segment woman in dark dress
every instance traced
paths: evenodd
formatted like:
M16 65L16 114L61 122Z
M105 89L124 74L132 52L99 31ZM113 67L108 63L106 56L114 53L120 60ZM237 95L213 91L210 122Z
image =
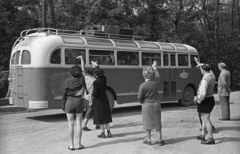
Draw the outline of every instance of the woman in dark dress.
M161 106L159 90L159 84L160 76L158 71L156 67L158 62L154 61L152 67L148 67L144 68L142 73L145 80L145 82L141 84L139 88L138 99L139 101L142 105L142 112L143 128L146 132L146 139L142 142L145 144L151 145L151 131L152 129L156 129L158 134L159 140L159 145L161 146L165 144L165 143L162 139L162 135L161 114Z
M111 137L110 127L109 123L112 122L112 118L110 109L109 102L107 97L106 90L107 80L104 74L104 72L100 67L96 66L94 70L94 73L96 77L96 79L93 83L93 90L92 94L93 98L93 108L94 112L93 123L96 125L100 125L102 132L99 136L98 134L98 138L105 138L105 127L106 125L107 133L107 137Z

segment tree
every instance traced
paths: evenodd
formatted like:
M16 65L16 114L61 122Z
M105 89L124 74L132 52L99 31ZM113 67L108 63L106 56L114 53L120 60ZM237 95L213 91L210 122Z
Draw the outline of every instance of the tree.
M198 50L202 62L206 62L215 67L215 74L218 74L216 65L220 61L225 62L229 67L233 77L233 83L239 83L239 71L234 71L239 68L240 50L239 46L240 34L240 9L239 0L224 1L220 0L132 0L46 0L47 4L46 11L46 27L73 30L80 30L88 28L92 26L99 25L115 26L134 29L134 35L140 35L146 40L166 42L171 42L188 44L194 47ZM2 0L0 3L0 53L0 70L7 70L10 58L10 54L12 46L22 30L41 27L42 20L43 0L26 0L22 1L16 0Z

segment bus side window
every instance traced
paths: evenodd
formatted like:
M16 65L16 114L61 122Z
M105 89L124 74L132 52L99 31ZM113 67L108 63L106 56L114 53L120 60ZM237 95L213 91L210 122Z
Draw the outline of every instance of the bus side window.
M61 62L61 51L62 50L58 49L54 51L53 52L50 59L50 63L55 64L60 64Z
M107 59L106 57L104 64L110 65L114 65L115 64L114 55L112 52L108 57L107 55Z
M16 52L15 52L12 57L11 60L11 64L14 65L16 64Z
M171 66L176 66L176 61L175 54L171 54L170 56L171 62Z
M195 68L197 65L197 64L194 58L196 57L197 58L199 57L196 55L192 55L190 56L191 64L191 68Z
M139 65L139 53L137 52L132 52L118 51L117 53L118 65Z
M18 65L19 64L20 52L21 51L18 51L14 53L11 60L11 64L14 65Z
M166 53L164 53L163 56L163 62L164 66L169 66L168 54Z
M92 61L97 61L98 64L103 65L113 65L115 64L114 55L114 51L102 50L89 50L89 59L90 63Z
M77 56L82 55L82 56L85 62L86 56L85 56L86 54L84 49L65 49L65 64L69 64L72 65L77 64L81 64L81 60L76 58Z
M178 66L188 66L188 55L184 54L178 54Z
M159 67L160 65L161 67L161 53L146 53L142 52L142 57L141 55L142 59L142 65L144 65L151 66L153 62L153 61L157 61Z
M29 51L28 50L24 50L22 53L21 62L21 64L30 64L31 62L31 55Z

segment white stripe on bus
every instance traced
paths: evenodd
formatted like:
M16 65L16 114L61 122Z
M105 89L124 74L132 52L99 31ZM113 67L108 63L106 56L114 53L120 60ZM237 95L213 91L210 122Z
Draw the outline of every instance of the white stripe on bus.
M29 101L29 108L32 109L43 109L48 108L48 101Z

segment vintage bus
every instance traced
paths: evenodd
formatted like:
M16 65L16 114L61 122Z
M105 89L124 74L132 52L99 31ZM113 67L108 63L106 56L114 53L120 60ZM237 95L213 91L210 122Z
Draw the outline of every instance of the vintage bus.
M174 102L178 101L180 105L189 105L193 103L201 76L200 71L195 67L196 63L193 58L198 56L198 52L194 47L184 44L157 42L145 41L133 36L122 37L121 35L114 35L103 32L99 34L94 30L84 30L78 31L54 29L50 28L38 28L23 31L18 39L13 46L11 56L9 72L9 87L8 96L11 104L27 107L31 109L41 109L45 108L54 109L61 109L61 101L63 91L62 86L64 80L70 76L70 69L73 65L77 64L81 65L80 60L75 58L81 54L84 58L86 69L91 67L91 61L97 61L100 67L104 69L107 80L107 95L112 110L116 99L118 104L137 102L137 97L139 85L144 81L142 74L143 67L150 66L155 59L158 63L158 68L161 78L159 92L161 96L161 102Z

